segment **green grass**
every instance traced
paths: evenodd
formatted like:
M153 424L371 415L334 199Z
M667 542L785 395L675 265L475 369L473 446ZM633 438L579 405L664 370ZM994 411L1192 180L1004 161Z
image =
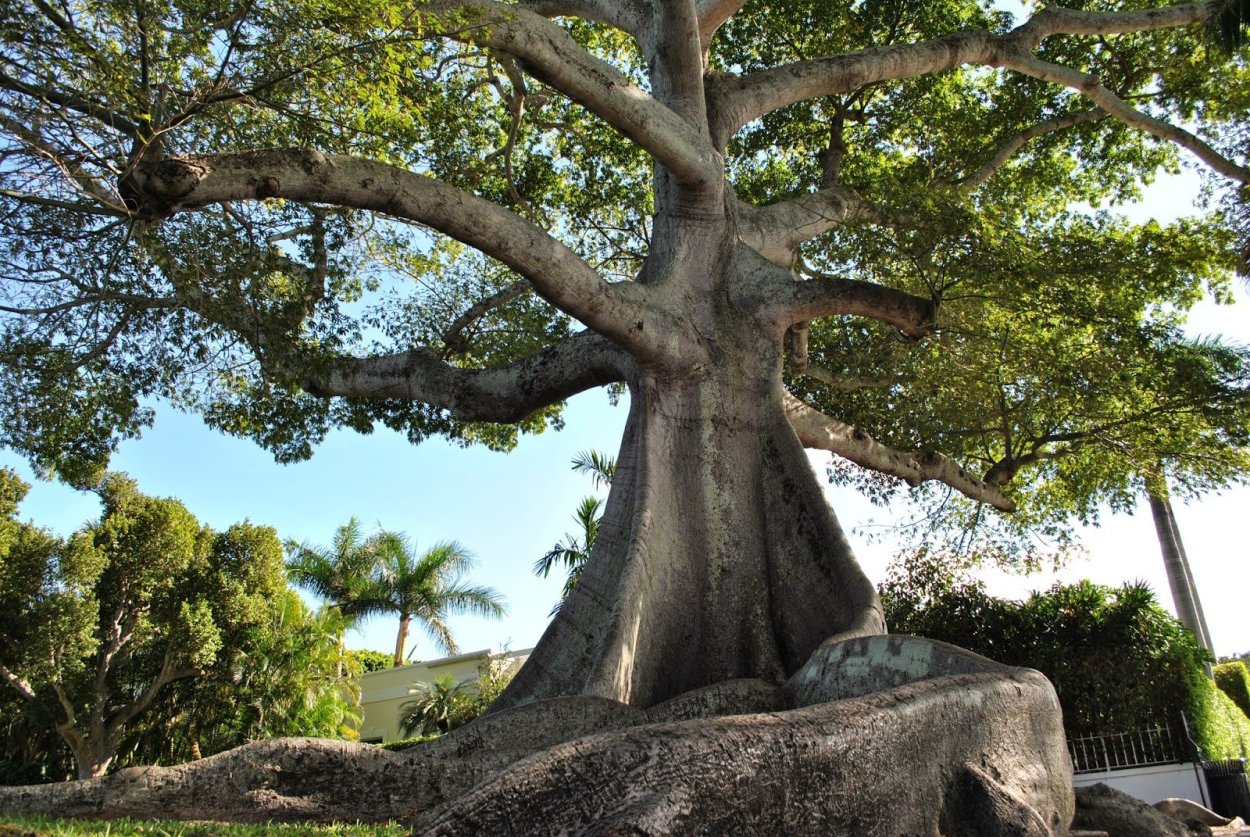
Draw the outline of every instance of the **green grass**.
M325 825L291 824L246 825L211 822L189 822L123 819L106 821L56 819L47 817L0 817L0 837L83 837L101 835L112 837L131 837L138 834L147 837L208 837L212 835L226 835L230 837L259 837L263 835L277 835L281 837L300 837L305 834L321 837L399 837L410 833L410 829L396 824L339 824Z

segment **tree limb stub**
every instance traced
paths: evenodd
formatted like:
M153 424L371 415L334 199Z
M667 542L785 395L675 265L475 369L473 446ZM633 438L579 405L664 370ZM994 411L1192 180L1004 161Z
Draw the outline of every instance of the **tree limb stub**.
M318 397L390 398L415 399L446 410L464 421L517 422L539 409L586 390L625 379L631 366L627 353L607 339L592 332L582 332L514 364L498 368L479 370L458 368L445 363L430 349L415 349L401 354L359 359L342 359L331 371L304 381L303 388Z
M788 284L777 289L771 302L782 312L787 325L824 316L839 315L862 316L891 325L910 338L918 340L934 333L936 306L933 300L870 282L832 277L822 277Z
M168 159L151 163L139 163L121 184L121 190L139 217L158 219L178 211L225 202L279 198L376 211L429 226L471 246L511 267L531 282L538 293L555 306L634 351L640 358L660 361L683 354L674 344L681 342L677 320L648 303L644 290L630 283L608 284L594 269L561 242L509 210L440 181L379 162L303 149L281 149Z
M788 418L805 447L827 450L864 467L897 477L914 486L929 480L938 480L974 500L987 503L1003 511L1015 511L1015 504L1001 490L972 475L944 455L934 452L915 453L899 451L877 442L867 432L829 417L787 393L784 398Z
M788 268L793 264L798 245L853 220L872 220L876 218L875 211L853 190L841 187L829 187L818 191L762 207L758 207L742 201L735 201L739 239L775 264Z

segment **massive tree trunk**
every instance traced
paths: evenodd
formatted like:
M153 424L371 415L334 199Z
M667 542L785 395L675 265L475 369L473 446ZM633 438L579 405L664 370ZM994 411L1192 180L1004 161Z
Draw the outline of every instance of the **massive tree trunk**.
M885 632L880 605L871 582L861 573L783 410L778 356L757 356L721 365L707 377L682 380L644 374L632 383L631 409L605 516L584 574L518 677L500 699L498 709L546 697L577 694L593 695L645 707L712 683L748 676L778 683L797 670L823 641ZM733 329L722 332L725 344L737 339Z

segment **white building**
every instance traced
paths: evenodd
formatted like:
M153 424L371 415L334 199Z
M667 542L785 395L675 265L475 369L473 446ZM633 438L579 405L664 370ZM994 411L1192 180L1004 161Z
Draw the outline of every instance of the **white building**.
M416 663L365 673L361 678L361 705L363 713L359 733L359 741L366 743L382 743L403 738L398 719L401 705L412 697L409 691L417 684L432 684L435 678L451 675L457 683L476 680L479 674L479 666L492 656L491 650L483 649L440 659ZM514 667L519 668L528 658L532 648L519 651L506 651L501 653L511 660Z

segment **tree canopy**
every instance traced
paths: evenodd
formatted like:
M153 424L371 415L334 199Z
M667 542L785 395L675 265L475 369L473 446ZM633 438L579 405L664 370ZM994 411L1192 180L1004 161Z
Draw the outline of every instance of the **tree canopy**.
M1246 356L1235 348L1183 339L1182 314L1204 291L1222 296L1233 263L1246 101L1244 69L1208 33L1239 31L1216 1L1149 10L1149 3L1107 3L1041 12L1021 26L993 4L805 1L700 10L705 115L680 114L654 89L634 102L613 91L648 90L646 61L658 31L680 24L646 19L641 5L440 3L412 8L378 1L329 11L301 4L276 12L169 2L134 8L91 3L71 14L42 3L8 7L3 70L5 269L3 306L4 442L70 479L96 469L119 439L141 432L154 397L200 410L211 425L258 440L283 461L307 456L329 427L387 424L418 440L432 433L504 447L554 421L568 392L628 377L576 320L618 341L620 332L589 312L636 280L655 232L651 160L696 183L715 148L733 191L739 239L811 284L859 298L871 286L897 289L916 311L871 316L887 300L846 299L858 318L824 316L789 329L788 388L825 417L794 404L804 441L849 456L834 474L879 495L930 478L1019 513L1007 525L1055 533L1107 502L1123 507L1160 461L1184 490L1201 491L1244 475ZM1185 159L1225 177L1226 212L1161 227L1068 208L1133 199L1160 168L1175 169ZM297 147L356 160L362 184L413 172L423 208L336 193L354 174L296 187L286 168L314 165ZM226 153L193 200L153 193L147 163ZM569 366L547 392L518 399L489 368L529 374L554 363ZM461 222L446 206L481 197ZM944 521L984 515L975 504ZM705 123L707 150L689 133Z

